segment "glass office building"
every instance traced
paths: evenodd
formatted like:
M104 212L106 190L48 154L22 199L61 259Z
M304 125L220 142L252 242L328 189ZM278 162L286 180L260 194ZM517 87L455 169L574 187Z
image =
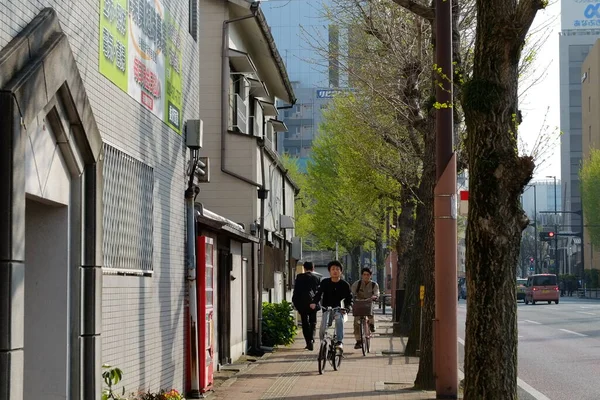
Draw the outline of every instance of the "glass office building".
M331 89L345 86L346 80L340 72L335 58L329 51L332 45L337 48L340 38L338 30L331 24L326 15L331 2L327 0L271 0L260 3L269 24L278 49L284 60L298 100L293 108L281 110L280 117L286 124L290 130L278 138L278 149L299 158L301 168L305 169L307 161L310 157L310 151L314 139L318 133L319 125L322 119L322 111L334 93Z

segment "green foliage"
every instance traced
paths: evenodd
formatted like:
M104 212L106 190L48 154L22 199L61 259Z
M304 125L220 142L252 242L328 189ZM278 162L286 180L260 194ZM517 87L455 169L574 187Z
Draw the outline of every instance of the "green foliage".
M264 345L272 347L279 345L290 346L294 341L296 336L297 328L294 317L292 315L293 308L291 303L284 301L281 303L270 303L264 302L262 306L263 319L262 322L262 341Z
M176 390L172 389L168 391L162 389L157 393L153 393L149 391L145 392L141 392L132 398L132 400L185 400L183 396Z
M333 247L336 241L349 252L358 245L368 248L385 227L384 213L387 207L396 203L400 188L399 180L405 176L406 156L403 165L400 153L384 141L378 127L387 127L387 134L391 136L397 127L389 113L378 114L377 99L368 99L359 93L336 96L324 113L324 121L321 127L319 137L313 142L312 161L308 166L307 189L312 200L311 217L312 232L325 246Z
M582 186L582 201L584 210L585 220L589 227L587 228L593 245L600 246L600 151L592 148L590 156L587 160L584 160L580 175Z
M291 178L298 186L301 189L295 199L294 208L295 206L295 227L294 234L295 236L306 237L310 235L311 228L310 213L311 200L307 190L307 175L301 172L298 163L298 159L287 154L282 154L282 162Z
M590 270L585 270L585 282L587 287L590 288L598 288L600 285L600 271L596 269L592 269Z
M118 395L115 391L115 387L122 379L123 374L121 369L105 364L101 367L105 370L102 375L104 382L107 387L103 390L102 395L102 400L125 400L123 396L125 393L125 387L122 388L122 395Z

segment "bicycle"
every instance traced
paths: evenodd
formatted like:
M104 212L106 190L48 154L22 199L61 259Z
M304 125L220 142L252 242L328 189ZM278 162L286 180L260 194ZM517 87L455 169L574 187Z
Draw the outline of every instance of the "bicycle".
M370 328L369 320L369 316L373 314L373 299L362 299L360 300L356 300L353 304L353 315L360 317L359 322L360 333L361 341L361 348L363 356L370 352L370 342L372 335Z
M340 307L324 307L323 310L324 310L321 322L320 333L321 341L318 356L318 368L319 374L322 374L328 361L336 372L340 367L343 355L342 350L336 347L337 337L335 333L331 337L328 332L328 328L332 326L335 314L335 313L343 309Z

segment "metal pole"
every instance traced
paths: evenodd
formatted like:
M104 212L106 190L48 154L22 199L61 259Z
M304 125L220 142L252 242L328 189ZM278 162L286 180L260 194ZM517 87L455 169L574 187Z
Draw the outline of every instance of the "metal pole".
M535 273L539 273L538 264L538 254L537 239L538 235L537 222L537 204L536 191L536 187L537 186L533 185L534 191L534 249L535 253L534 262L534 271Z
M193 176L195 168L195 163L192 169L189 184L185 192L186 216L186 239L187 255L186 259L187 279L189 298L189 335L190 345L189 349L190 365L189 369L190 373L190 389L186 397L196 399L200 398L199 369L198 314L196 284L197 277L196 260L195 210L194 206L195 190L193 186ZM197 158L197 153L192 155Z
M448 0L436 0L435 24L436 50L436 64L441 70L439 77L440 84L436 86L436 102L449 106L436 109L436 171L437 181L434 193L435 242L435 314L434 337L434 371L436 378L436 397L456 399L458 395L457 294L457 232L456 187L457 183L456 170L456 158L453 147L453 91L451 79L453 78L452 51L452 2Z
M555 263L555 273L559 274L560 270L558 264L559 259L558 258L558 238L557 215L557 195L556 176L553 176L554 180L554 189L555 221L555 251L554 255Z

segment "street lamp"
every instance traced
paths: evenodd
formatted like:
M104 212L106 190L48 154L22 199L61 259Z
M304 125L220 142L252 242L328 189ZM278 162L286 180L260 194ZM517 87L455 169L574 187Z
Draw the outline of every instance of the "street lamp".
M536 190L536 186L535 184L533 185L525 185L528 187L533 187L534 191L534 220L533 224L534 228L534 251L535 255L534 260L534 273L539 273L538 266L538 256L537 241L538 237L537 226L537 201Z
M558 266L558 256L557 252L558 248L558 230L556 222L557 216L557 187L556 183L557 177L555 176L547 176L547 178L553 178L554 182L554 214L555 231L557 234L555 237L555 251L554 256L555 272L558 273L560 272Z

